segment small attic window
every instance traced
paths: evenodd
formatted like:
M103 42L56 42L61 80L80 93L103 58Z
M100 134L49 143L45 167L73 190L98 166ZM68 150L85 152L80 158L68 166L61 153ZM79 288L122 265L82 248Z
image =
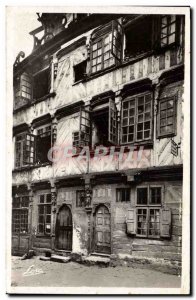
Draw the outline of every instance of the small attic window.
M74 75L75 77L74 82L77 82L81 80L85 77L86 71L87 62L86 60L74 66Z

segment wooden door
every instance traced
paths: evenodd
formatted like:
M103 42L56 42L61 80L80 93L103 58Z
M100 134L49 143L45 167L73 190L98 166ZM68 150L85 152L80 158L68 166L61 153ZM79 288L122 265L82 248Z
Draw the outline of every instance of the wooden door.
M57 216L56 227L56 248L60 250L66 250L71 251L72 249L72 229L73 231L72 222L72 216L70 208L67 206L65 205L61 207Z
M95 251L99 253L104 253L108 254L111 253L111 228L110 230L111 224L110 217L110 213L107 207L103 205L102 205L98 207L98 208L95 215L95 232L94 230L95 237L94 235L95 241Z

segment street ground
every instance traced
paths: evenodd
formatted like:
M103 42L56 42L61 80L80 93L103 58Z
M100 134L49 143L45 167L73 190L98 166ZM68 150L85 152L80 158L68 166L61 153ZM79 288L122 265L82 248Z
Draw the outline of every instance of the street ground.
M163 273L153 270L125 267L106 267L106 268L95 266L88 266L73 262L64 263L60 263L49 261L42 261L37 257L25 260L21 260L20 257L12 257L12 286L27 287L74 287L72 286L79 287L85 286L92 287L139 287L146 288L144 287L167 288L179 288L181 283L180 277L173 275Z

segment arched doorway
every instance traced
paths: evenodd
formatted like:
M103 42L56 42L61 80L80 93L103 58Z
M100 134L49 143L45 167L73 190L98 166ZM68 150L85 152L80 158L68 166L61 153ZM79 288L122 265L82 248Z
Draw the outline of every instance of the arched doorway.
M56 248L60 250L64 250L71 251L72 249L72 233L73 229L72 220L72 214L70 209L67 205L63 205L59 210L56 221Z
M94 219L94 248L95 252L109 254L111 253L111 222L110 213L108 209L105 205L99 205L95 212Z

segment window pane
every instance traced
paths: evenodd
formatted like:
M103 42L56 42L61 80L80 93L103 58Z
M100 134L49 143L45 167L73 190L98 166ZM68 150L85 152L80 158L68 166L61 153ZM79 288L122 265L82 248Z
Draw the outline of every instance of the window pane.
M150 189L150 204L161 204L161 187L153 187L151 188Z
M51 194L47 194L46 197L46 202L49 203L51 202Z
M137 204L142 205L143 205L147 204L147 200L148 190L147 188L138 188L137 191Z
M40 195L40 203L44 203L45 195Z
M147 209L138 209L137 212L137 234L140 235L146 236L147 234Z
M160 234L160 210L158 209L150 209L149 220L149 236L159 236Z

